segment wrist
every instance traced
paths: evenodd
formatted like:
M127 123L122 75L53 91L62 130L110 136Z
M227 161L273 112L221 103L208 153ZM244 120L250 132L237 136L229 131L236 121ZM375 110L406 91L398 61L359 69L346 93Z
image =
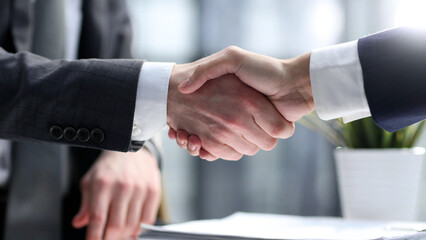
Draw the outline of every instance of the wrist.
M310 81L310 63L311 53L309 52L297 57L293 59L292 63L292 67L293 71L292 70L293 77L299 81L304 83L306 86L307 82L311 82ZM309 83L309 87L310 87L310 83Z
M286 66L289 71L290 78L292 81L293 86L292 90L298 92L303 99L306 106L310 111L314 110L315 108L313 96L312 87L310 79L310 66L311 52L309 52L297 57L290 60L286 63Z
M174 118L175 112L178 111L179 103L178 105L179 96L184 97L182 96L184 95L179 92L178 87L181 83L189 78L189 75L187 69L187 64L178 64L173 67L170 77L168 92L167 101L167 123L170 127L170 123L172 123Z
M280 112L287 120L292 122L296 121L305 115L314 110L315 106L314 103L310 77L310 53L308 53L292 59L281 60L281 75L279 81L280 83L277 88L278 89L277 94L269 98L273 101L271 102L276 102L277 108Z

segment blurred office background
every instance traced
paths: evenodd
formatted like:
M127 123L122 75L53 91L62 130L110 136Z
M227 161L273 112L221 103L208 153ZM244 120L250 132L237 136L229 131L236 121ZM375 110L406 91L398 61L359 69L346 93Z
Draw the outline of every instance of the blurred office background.
M311 50L317 48L357 39L368 34L400 25L421 23L426 24L426 1L420 0L128 0L134 28L134 37L133 52L135 57L155 61L189 62L218 51L230 45L236 45L249 50L279 58L290 58ZM245 157L238 162L218 161L211 163L192 157L167 138L166 131L163 139L164 155L163 175L165 180L165 193L172 222L177 222L196 219L224 217L236 211L262 212L288 214L338 216L340 212L333 154L334 147L317 134L299 125L293 138L286 140L281 140L275 150L268 152L261 152L253 157Z

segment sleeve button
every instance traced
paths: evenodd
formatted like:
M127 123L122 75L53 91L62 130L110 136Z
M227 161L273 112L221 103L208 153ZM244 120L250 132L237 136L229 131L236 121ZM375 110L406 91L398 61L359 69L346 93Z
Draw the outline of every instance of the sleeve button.
M90 133L88 129L86 128L80 128L77 132L77 137L80 142L86 142L90 140Z
M102 130L97 128L96 128L92 130L91 134L91 138L93 142L98 143L102 143L104 139L104 134Z
M58 140L62 139L63 137L63 132L62 128L56 125L50 128L50 134L53 139Z
M75 141L75 140L77 136L75 129L71 127L68 127L64 129L64 137L66 141L71 142Z

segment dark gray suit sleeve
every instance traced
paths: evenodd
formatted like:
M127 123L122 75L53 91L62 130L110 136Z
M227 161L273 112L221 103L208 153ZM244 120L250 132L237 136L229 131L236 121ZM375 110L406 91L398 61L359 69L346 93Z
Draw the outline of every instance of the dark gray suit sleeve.
M9 53L0 48L0 138L15 140L30 140L54 142L78 146L127 152L131 143L131 136L138 80L143 62L134 60L103 60L53 61L25 52L14 54Z
M358 43L358 51L363 74L365 91L372 116L376 123L382 128L392 132L422 120L426 119L426 31L404 27L382 32L360 39Z

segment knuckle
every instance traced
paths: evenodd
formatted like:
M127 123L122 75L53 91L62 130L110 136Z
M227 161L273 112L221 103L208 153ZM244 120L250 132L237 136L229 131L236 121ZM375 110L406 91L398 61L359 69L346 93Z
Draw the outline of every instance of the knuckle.
M264 150L268 150L267 151L274 149L277 144L277 139L275 138L267 138L264 144L265 144L264 146Z
M244 156L241 154L238 153L234 154L230 160L235 161L241 160L240 159Z
M90 184L89 179L85 177L86 178L83 178L80 182L80 188L83 189L88 189Z
M234 45L231 45L224 49L224 53L226 54L233 55L238 54L241 49L238 47Z
M286 138L288 138L294 135L295 129L295 124L293 123L292 122L291 126L287 127L287 133L285 137Z
M276 124L272 129L271 131L272 137L279 138L284 138L286 136L286 132L289 130L287 126L285 124L281 123L280 124Z
M226 126L234 127L238 127L240 126L240 122L238 117L232 114L228 115L227 115L223 117L224 123L225 121Z
M242 154L235 151L229 152L229 151L225 153L225 151L222 152L224 152L221 157L223 159L230 161L237 161L241 159L243 155Z
M97 189L102 190L103 190L110 186L111 184L110 180L107 177L99 176L94 180L94 184Z
M131 185L130 181L126 180L122 180L118 182L117 181L116 185L121 193L126 193L130 191L132 187L132 183Z
M140 193L144 193L146 188L145 189L145 185L141 183L140 183L136 185L135 186L135 191L139 192Z
M259 149L258 147L254 147L250 149L249 149L247 153L246 154L250 156L253 156L258 153Z
M236 46L229 46L229 47L225 49L225 53L227 56L228 61L231 63L237 63L241 61L242 59L242 49Z
M100 224L104 223L106 221L106 217L103 215L105 214L103 214L98 211L95 211L91 213L90 219L93 223Z
M189 135L186 131L182 130L178 130L177 135L178 139L180 140L184 140L186 141L188 139Z
M107 226L108 230L108 232L121 232L124 228L125 226L122 224L112 221L113 222L109 222Z
M149 194L155 197L156 198L160 197L161 195L161 188L157 186L152 186L147 189L148 194Z

